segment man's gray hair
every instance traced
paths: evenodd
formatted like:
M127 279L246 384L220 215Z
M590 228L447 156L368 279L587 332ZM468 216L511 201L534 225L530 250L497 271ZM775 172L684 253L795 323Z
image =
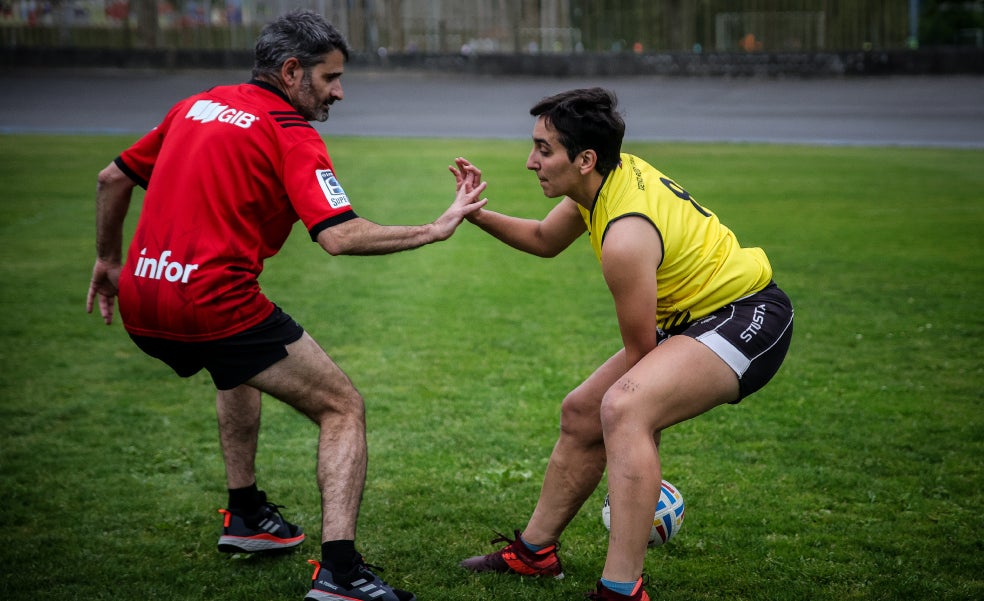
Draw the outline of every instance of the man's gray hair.
M324 17L310 10L296 10L283 15L263 28L257 40L254 53L255 59L252 74L254 78L260 76L277 77L283 64L292 57L297 58L302 68L306 71L321 62L327 54L335 50L341 51L347 62L350 51L347 41Z

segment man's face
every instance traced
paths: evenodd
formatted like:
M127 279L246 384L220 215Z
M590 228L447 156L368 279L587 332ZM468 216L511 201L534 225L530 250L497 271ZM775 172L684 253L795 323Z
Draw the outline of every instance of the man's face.
M293 106L306 120L323 122L328 119L330 105L337 100L342 100L344 96L340 78L344 71L345 60L341 51L335 50L326 55L324 60L302 74L290 88L290 96Z
M549 198L553 198L570 195L580 181L581 177L579 171L575 165L568 157L567 150L559 141L559 134L547 120L541 116L536 121L533 131L533 146L526 163L526 168L536 173L545 196Z

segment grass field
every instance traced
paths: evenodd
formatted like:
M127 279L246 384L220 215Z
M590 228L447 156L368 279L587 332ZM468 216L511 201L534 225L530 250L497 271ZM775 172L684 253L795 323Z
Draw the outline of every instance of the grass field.
M626 146L677 180L735 230L744 244L764 247L797 310L796 335L786 365L771 385L739 406L720 408L663 436L664 476L679 488L687 501L687 519L678 538L649 554L646 565L654 600L972 600L984 598L984 378L982 298L984 294L984 152L928 149L630 143ZM288 557L226 557L215 550L225 492L210 382L204 374L182 381L136 350L118 323L109 328L83 310L92 259L94 176L132 137L0 136L0 516L6 541L0 548L0 599L296 600L306 593L310 571L304 559L318 557L319 503L314 483L315 427L274 400L266 400L259 459L260 485L314 536ZM520 255L466 224L449 242L394 256L330 258L298 231L263 275L264 290L308 329L351 376L367 398L370 448L369 477L360 524L360 548L391 583L414 591L422 601L574 599L593 586L603 564L606 536L600 517L602 485L561 541L567 579L547 582L465 573L455 566L462 557L489 551L494 528L507 533L526 524L556 432L560 399L620 344L610 299L586 239L552 261ZM385 140L342 138L328 141L342 182L360 214L383 223L421 223L435 218L451 198L452 181L444 166L465 154L485 169L493 208L538 218L551 206L522 165L529 147L522 141Z

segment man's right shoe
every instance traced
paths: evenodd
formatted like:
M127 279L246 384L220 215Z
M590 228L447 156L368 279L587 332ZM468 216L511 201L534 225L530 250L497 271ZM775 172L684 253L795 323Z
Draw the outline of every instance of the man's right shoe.
M492 540L491 543L508 542L507 546L488 555L472 557L461 562L461 566L474 572L489 572L510 573L528 576L552 577L561 580L564 576L556 545L551 545L537 552L532 551L522 542L519 530L515 530L515 539L511 540L501 533L498 538Z
M336 574L325 568L317 560L308 560L315 568L312 578L312 587L305 597L305 601L416 601L416 597L413 593L391 587L374 574L360 556L358 564L348 574Z
M279 512L280 506L266 502L264 494L264 503L257 514L250 516L237 515L224 508L218 511L224 515L223 530L218 542L218 551L230 553L248 553L285 550L299 545L305 538L301 528L286 521Z

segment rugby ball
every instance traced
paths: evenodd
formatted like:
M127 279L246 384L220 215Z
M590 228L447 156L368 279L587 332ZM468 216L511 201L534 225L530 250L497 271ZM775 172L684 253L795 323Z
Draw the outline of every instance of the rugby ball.
M682 526L685 512L685 507L683 498L679 491L671 484L663 479L658 504L655 511L652 526L649 537L649 547L657 547L663 545L675 536ZM608 494L606 495L602 510L602 517L605 528L611 530L611 511Z

